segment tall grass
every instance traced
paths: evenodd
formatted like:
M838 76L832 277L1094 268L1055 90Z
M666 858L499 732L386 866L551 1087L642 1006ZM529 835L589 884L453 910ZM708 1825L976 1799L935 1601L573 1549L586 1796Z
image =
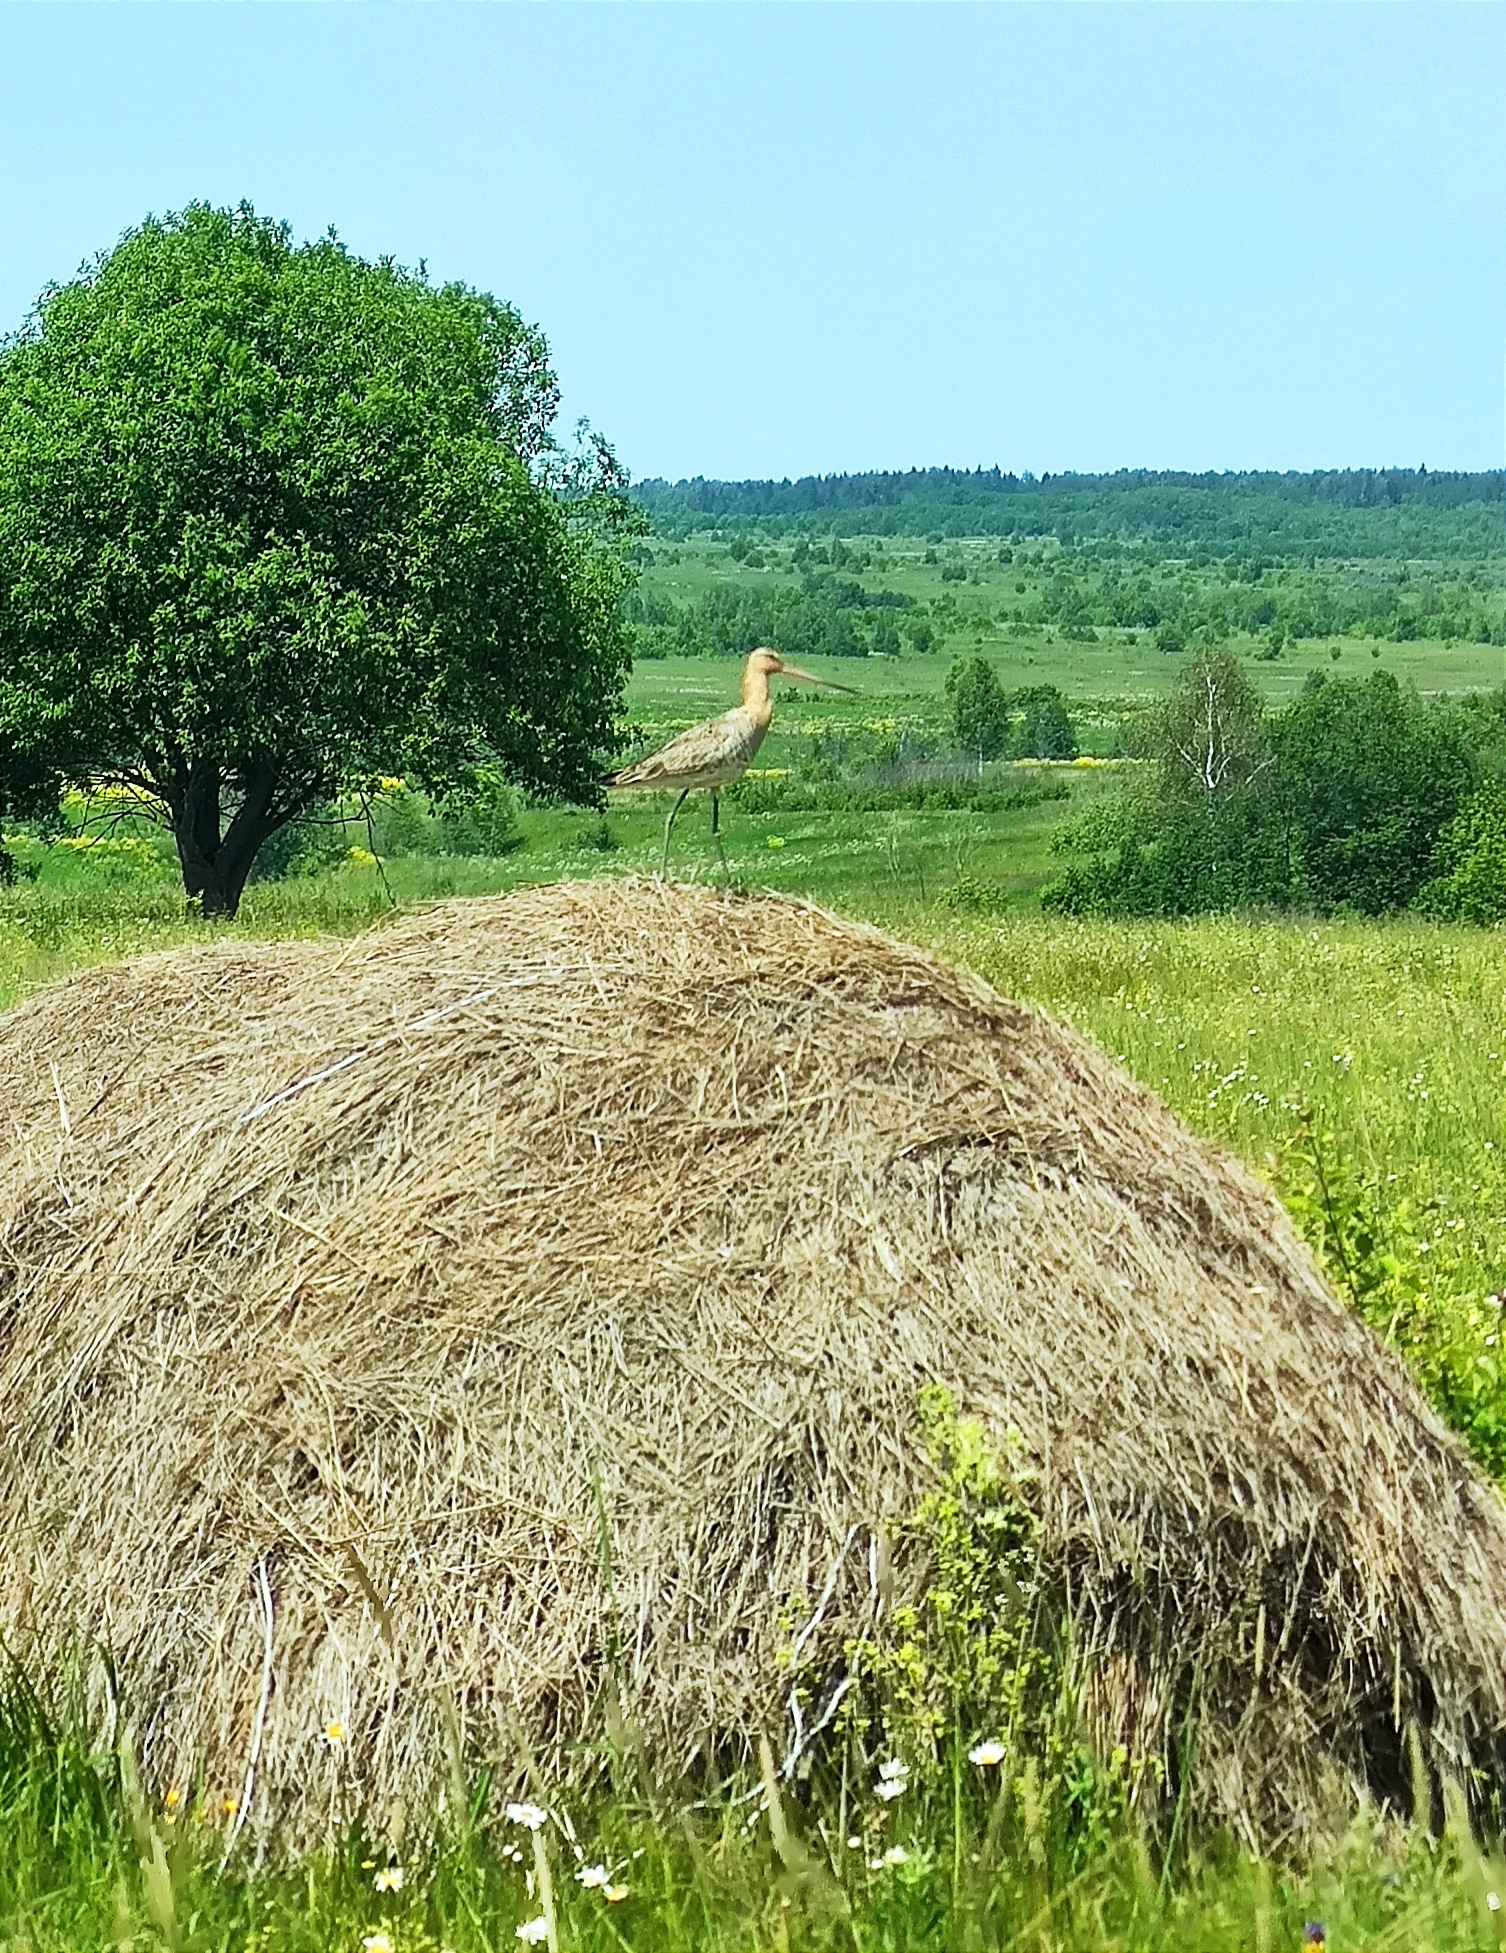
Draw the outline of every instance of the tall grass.
M1146 1953L1247 1953L1303 1946L1308 1922L1320 1920L1331 1948L1398 1952L1499 1947L1506 1864L1481 1852L1452 1808L1440 1836L1364 1814L1297 1868L1254 1859L1217 1839L1198 1842L1166 1861L1130 1819L1069 1840L1042 1812L1046 1800L1027 1769L1007 1784L957 1758L883 1805L859 1784L840 1813L836 1801L749 1782L699 1804L630 1780L591 1803L557 1804L534 1839L479 1793L460 1818L397 1814L383 1835L351 1829L328 1850L263 1864L246 1848L224 1857L224 1813L198 1810L189 1796L149 1806L137 1790L127 1731L109 1752L92 1752L69 1727L56 1728L22 1687L12 1683L0 1705L0 1939L13 1953L77 1953L93 1948L379 1953L480 1953L521 1944L519 1928L547 1931L574 1953L663 1948L664 1953L733 1953L733 1949L893 1949L1146 1949ZM540 1849L550 1870L551 1899L545 1903L537 1871Z

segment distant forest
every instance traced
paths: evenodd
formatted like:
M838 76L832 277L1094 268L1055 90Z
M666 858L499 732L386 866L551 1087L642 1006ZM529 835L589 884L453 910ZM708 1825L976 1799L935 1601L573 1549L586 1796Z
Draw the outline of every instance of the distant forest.
M946 469L809 477L794 481L645 480L633 489L658 535L678 539L697 532L924 536L935 543L974 535L1011 539L1052 536L1065 546L1092 541L1144 542L1160 553L1203 551L1217 555L1259 550L1275 557L1473 558L1498 555L1506 546L1506 472L1458 473L1406 469L1204 474L1128 471L1107 475L1015 475L995 469L970 472Z

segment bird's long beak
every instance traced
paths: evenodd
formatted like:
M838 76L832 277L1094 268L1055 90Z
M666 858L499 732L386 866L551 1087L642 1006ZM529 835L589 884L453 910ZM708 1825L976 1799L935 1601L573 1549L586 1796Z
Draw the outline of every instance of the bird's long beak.
M845 693L854 694L854 688L815 675L782 662L780 668L775 675L792 678L816 684Z

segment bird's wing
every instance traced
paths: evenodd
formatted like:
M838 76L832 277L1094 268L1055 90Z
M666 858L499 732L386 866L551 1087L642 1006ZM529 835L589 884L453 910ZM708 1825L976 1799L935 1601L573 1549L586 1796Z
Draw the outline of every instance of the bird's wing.
M685 730L656 752L609 777L607 785L621 786L683 783L699 773L739 760L749 743L750 729L740 707Z

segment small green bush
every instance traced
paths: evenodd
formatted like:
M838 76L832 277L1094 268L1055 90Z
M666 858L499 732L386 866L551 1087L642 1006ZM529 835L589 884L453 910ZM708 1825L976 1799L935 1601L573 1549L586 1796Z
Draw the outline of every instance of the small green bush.
M522 846L517 795L497 774L486 775L473 793L464 800L449 803L439 811L437 825L441 853L449 855L499 857Z

